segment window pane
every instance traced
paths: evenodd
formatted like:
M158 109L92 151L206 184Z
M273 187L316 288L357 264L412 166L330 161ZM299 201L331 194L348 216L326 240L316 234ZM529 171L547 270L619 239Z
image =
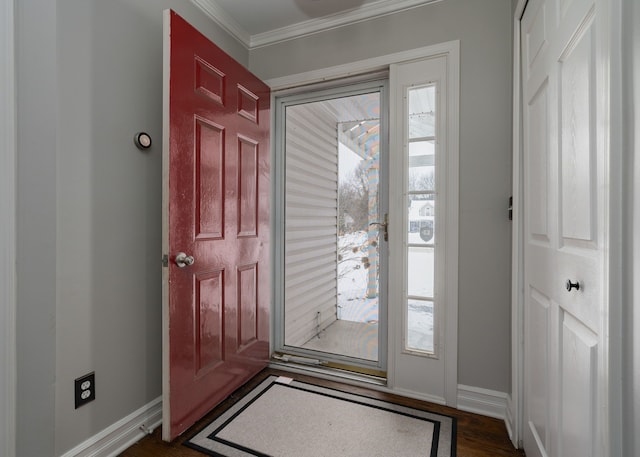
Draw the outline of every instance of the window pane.
M408 234L407 259L408 265L407 290L408 296L413 297L407 300L406 349L434 354L433 322L433 313L435 248L426 246L434 244L435 232L435 193L436 189L435 174L435 85L408 89L409 107L408 180L407 191L413 194L408 194Z
M434 297L434 248L427 248L411 246L408 249L408 295L429 298Z
M435 191L435 147L433 139L428 141L423 141L413 142L409 144L409 191Z
M434 316L433 302L424 300L414 300L412 299L408 301L407 328L407 335L406 348L410 350L416 350L434 353L434 334L433 330Z
M435 202L432 195L409 195L408 228L408 244L427 244L431 245L435 243Z
M409 139L418 138L431 137L435 135L435 86L430 86L408 89L409 103Z

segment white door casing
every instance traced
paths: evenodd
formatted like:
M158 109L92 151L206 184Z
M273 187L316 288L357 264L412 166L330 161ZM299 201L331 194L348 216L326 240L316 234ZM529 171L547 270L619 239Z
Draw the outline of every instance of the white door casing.
M525 452L530 456L608 456L608 369L606 331L608 311L607 273L608 225L608 79L606 2L598 0L530 0L523 15L521 26L522 78L524 231L524 346L523 435Z
M400 350L391 333L393 328L402 324L396 320L396 314L390 310L389 319L388 360L387 385L393 391L412 397L455 406L457 402L458 308L457 298L458 284L457 280L458 238L458 200L459 96L460 74L460 42L453 41L415 49L294 75L269 80L265 82L272 88L272 98L295 92L297 87L336 79L361 75L366 80L368 74L381 71L386 71L394 64L432 58L438 56L446 58L446 82L449 92L446 101L446 116L449 163L447 169L448 179L446 192L450 199L447 208L446 220L450 242L447 244L445 265L447 277L447 281L445 289L447 306L446 318L443 322L443 341L446 347L440 372L435 377L440 376L444 381L437 381L440 386L439 391L431 390L429 382L404 384L403 379L409 379L413 375L402 372L402 367L396 366L395 353ZM391 168L389 227L389 248L391 253L402 246L396 245L399 234L403 226L401 211L393 211L394 192L393 179L394 173L403 173L397 167L394 172L392 159ZM402 287L402 278L394 277L399 273L394 271L395 265L390 264L389 297L400 297L403 293L393 283ZM394 148L394 120L392 115L390 121L390 143ZM272 325L272 342L276 337ZM402 138L396 137L395 141L402 142ZM391 105L395 102L391 93ZM391 112L395 112L392 105Z

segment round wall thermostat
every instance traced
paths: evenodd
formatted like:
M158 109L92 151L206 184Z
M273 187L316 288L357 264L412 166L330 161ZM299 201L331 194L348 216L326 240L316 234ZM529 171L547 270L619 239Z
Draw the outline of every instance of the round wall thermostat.
M134 141L136 145L139 149L144 150L150 148L152 143L151 137L146 133L144 132L140 132L135 135L134 140Z

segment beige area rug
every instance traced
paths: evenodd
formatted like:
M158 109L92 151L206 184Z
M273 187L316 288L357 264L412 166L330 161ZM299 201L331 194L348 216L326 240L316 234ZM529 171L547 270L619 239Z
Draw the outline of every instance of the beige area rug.
M226 457L255 456L294 457L319 456L342 456L349 457L396 456L455 457L456 419L358 395L296 381L290 378L271 376L184 444L209 455Z

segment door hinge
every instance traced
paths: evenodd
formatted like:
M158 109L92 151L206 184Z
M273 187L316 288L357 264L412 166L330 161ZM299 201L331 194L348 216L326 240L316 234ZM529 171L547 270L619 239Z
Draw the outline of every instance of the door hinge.
M508 218L511 222L513 219L513 197L511 196L509 197L508 210Z
M164 254L162 257L162 263L163 267L168 267L169 262L168 255Z

